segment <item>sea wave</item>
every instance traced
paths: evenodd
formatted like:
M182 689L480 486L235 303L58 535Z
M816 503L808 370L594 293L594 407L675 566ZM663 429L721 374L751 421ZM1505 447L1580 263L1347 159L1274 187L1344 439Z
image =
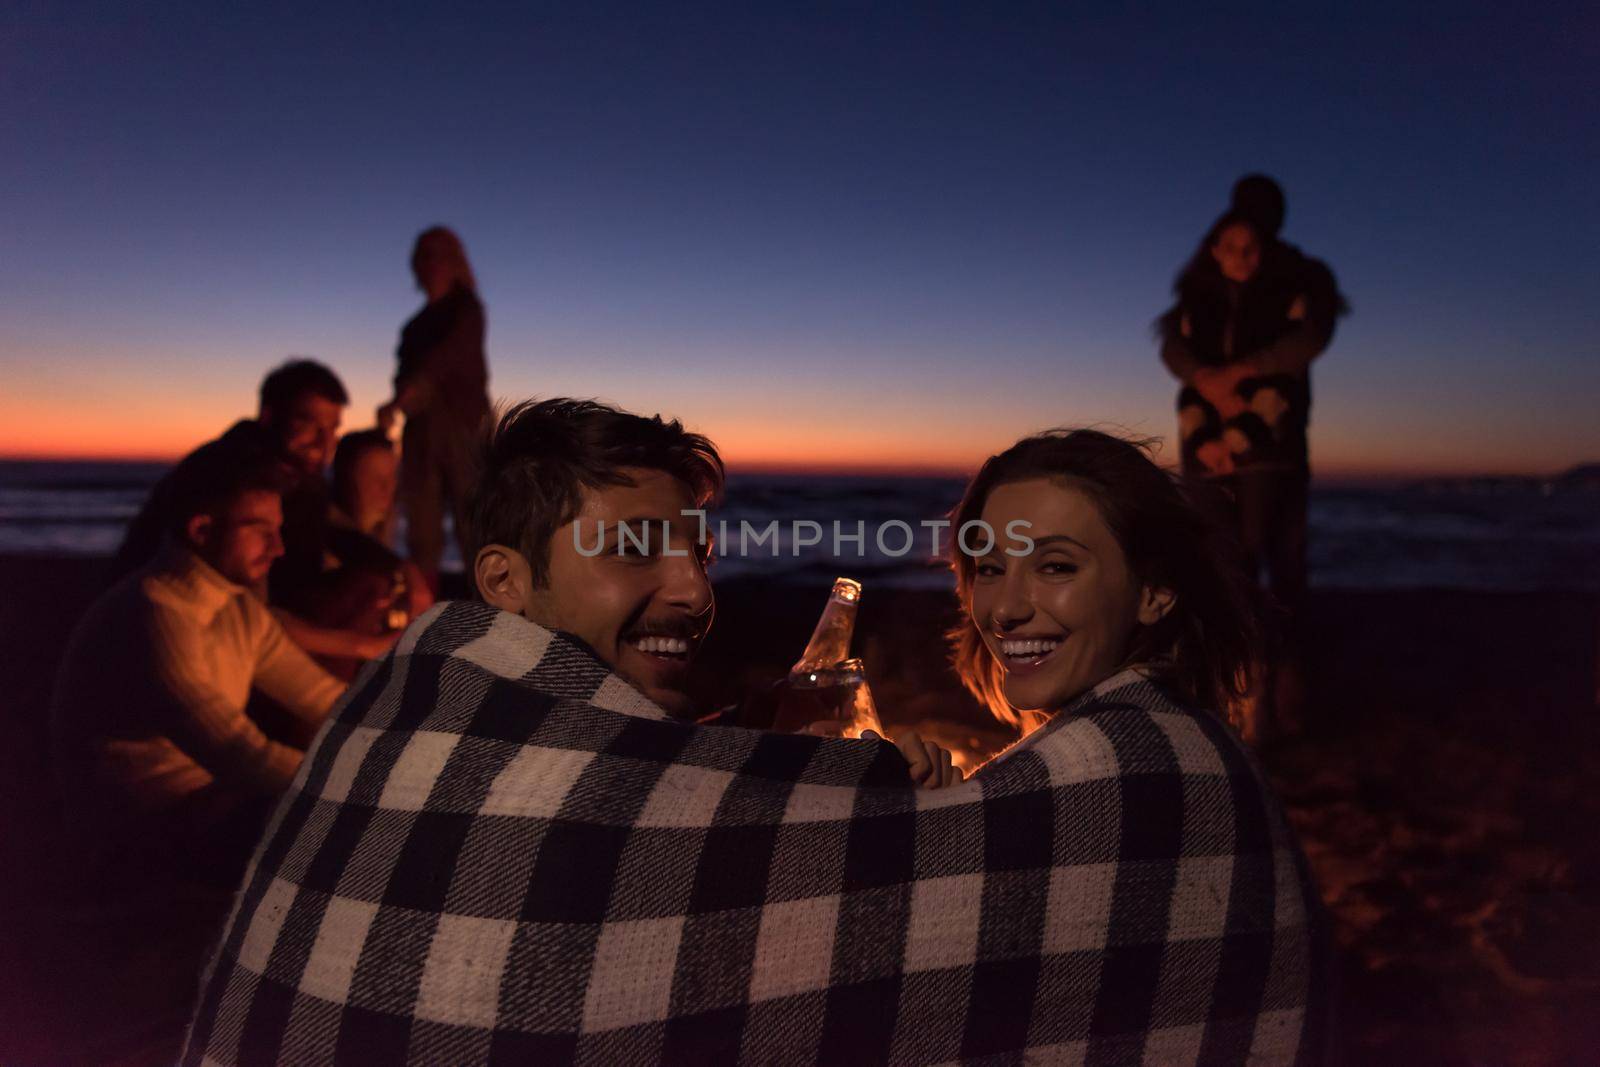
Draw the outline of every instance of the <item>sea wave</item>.
M1600 492L1481 493L1434 484L1413 487L1313 489L1309 513L1311 582L1321 588L1428 588L1488 590L1574 590L1600 592ZM951 588L952 578L946 565L934 555L931 531L921 524L945 517L964 487L956 479L737 474L729 479L724 504L706 517L712 532L728 532L714 551L713 580L760 578L793 584L820 585L843 573L875 585L908 588ZM125 526L165 468L158 464L0 462L0 553L104 556L115 552ZM889 523L904 523L916 535L910 552L883 551L875 534ZM755 543L741 533L777 523L776 538ZM832 538L835 522L846 539L862 524L862 544L844 539L835 553ZM817 522L822 532L821 544L803 544L815 533L794 523ZM461 568L452 544L444 566ZM886 545L897 550L904 536L895 530Z

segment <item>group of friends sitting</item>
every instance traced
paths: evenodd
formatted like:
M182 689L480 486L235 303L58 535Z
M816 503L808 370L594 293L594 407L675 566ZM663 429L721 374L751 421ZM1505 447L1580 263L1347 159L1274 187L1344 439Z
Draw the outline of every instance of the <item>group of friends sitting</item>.
M1303 587L1308 371L1343 304L1327 270L1277 239L1284 200L1270 178L1247 176L1179 279L1175 307L1161 320L1162 357L1179 381L1183 474L1161 469L1141 443L1081 428L1027 436L983 463L955 510L948 553L963 619L951 636L949 663L982 707L1018 739L967 778L913 730L854 738L746 729L693 704L689 679L715 614L704 513L720 500L726 473L715 443L674 421L573 398L533 401L490 415L482 308L460 239L441 227L418 236L410 266L428 302L401 330L395 391L368 429L336 438L349 397L335 373L308 359L282 365L261 383L258 412L179 462L130 526L111 581L68 642L50 715L65 842L100 907L82 972L110 975L112 993L84 1015L86 1063L288 1063L1320 1063L1329 1013L1324 927L1302 856L1234 723L1262 698L1264 630L1250 570L1268 568L1280 605L1292 611ZM438 602L446 511L460 543L466 596ZM407 524L406 556L395 551L397 481ZM135 1016L114 1009L134 989Z
M301 360L267 376L258 414L178 463L129 532L121 576L86 614L67 651L52 711L55 767L86 868L105 893L195 893L193 956L175 961L171 1020L143 1049L156 1062L195 1063L847 1062L1298 1063L1319 1061L1327 1006L1318 906L1291 831L1228 719L1261 659L1250 583L1184 481L1154 464L1140 444L1088 429L1031 435L983 463L951 518L1027 534L1029 545L993 538L980 554L949 548L964 620L952 641L952 665L983 706L1018 730L1019 741L965 779L912 731L891 739L824 737L698 723L687 681L715 613L704 530L690 515L720 499L725 468L713 442L673 421L579 399L528 401L483 424L459 512L469 597L430 604L437 577L390 550L395 454L381 431L347 435L322 480L346 394L326 368Z
M387 652L405 623L433 603L429 577L388 547L394 519L397 457L388 437L374 430L336 436L348 397L337 375L320 363L297 359L269 373L261 385L258 413L187 456L158 483L125 534L107 589L81 620L64 654L52 714L53 763L62 788L68 829L101 878L136 871L143 878L160 854L181 864L184 873L228 887L236 881L269 805L289 785L305 748L359 664Z

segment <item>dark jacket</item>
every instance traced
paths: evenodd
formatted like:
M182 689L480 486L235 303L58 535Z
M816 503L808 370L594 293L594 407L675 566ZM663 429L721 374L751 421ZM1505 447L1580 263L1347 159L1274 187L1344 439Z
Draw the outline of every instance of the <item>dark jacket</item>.
M409 419L421 416L446 417L475 426L488 407L485 344L486 321L483 306L471 289L459 287L423 308L403 326L397 352L398 368L395 380L396 396Z
M1306 433L1310 406L1309 365L1330 343L1337 318L1346 308L1329 267L1283 242L1267 244L1256 276L1244 284L1228 281L1204 251L1175 283L1177 302L1158 320L1163 364L1185 384L1178 397L1183 462L1186 473L1204 476L1224 475L1249 468L1308 469ZM1190 386L1197 370L1248 362L1257 373L1240 381L1235 392L1247 410L1225 416ZM1221 464L1203 462L1201 448L1221 440L1229 453Z

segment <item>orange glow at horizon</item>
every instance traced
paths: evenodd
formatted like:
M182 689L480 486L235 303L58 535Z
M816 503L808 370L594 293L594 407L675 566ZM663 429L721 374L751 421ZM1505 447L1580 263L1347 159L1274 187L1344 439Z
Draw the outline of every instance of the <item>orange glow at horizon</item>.
M732 471L855 472L866 474L970 474L987 457L1034 428L1003 410L971 411L960 399L930 398L913 411L854 400L845 411L815 401L790 405L756 392L735 392L658 397L680 410L689 428L710 435ZM234 420L254 415L254 390L242 391L229 374L183 374L181 398L172 378L133 383L81 367L44 387L31 367L33 380L12 378L0 398L0 459L172 461L224 431ZM1550 475L1586 458L1580 455L1507 456L1503 441L1483 440L1470 450L1435 440L1426 449L1391 434L1382 439L1359 427L1342 430L1327 419L1313 430L1314 471L1320 479L1393 479L1435 475L1514 474ZM366 426L386 381L346 378L353 397L344 429ZM1165 465L1176 461L1176 446L1160 410L1141 426L1166 438L1155 459ZM637 395L614 398L625 408L647 411L655 390L644 386Z
M124 460L173 461L224 431L230 423L220 423L204 411L159 414L135 410L123 413L121 418L66 417L38 408L17 410L6 404L0 408L0 457L15 459L64 460Z
M800 427L761 425L738 417L720 422L707 421L691 427L711 436L733 474L746 471L786 473L831 472L883 475L970 475L988 455L1010 443L1006 431L998 425L961 434L915 436L908 426L847 434L812 432ZM126 405L114 416L76 412L69 417L47 408L0 402L0 459L171 462L253 412L241 410L220 419L205 408L189 407L176 411ZM1562 467L1510 463L1503 454L1431 456L1421 463L1403 463L1377 449L1369 439L1356 448L1319 438L1314 446L1314 471L1320 479L1373 479L1460 475L1550 475ZM1175 444L1169 437L1156 458L1166 464L1175 459Z

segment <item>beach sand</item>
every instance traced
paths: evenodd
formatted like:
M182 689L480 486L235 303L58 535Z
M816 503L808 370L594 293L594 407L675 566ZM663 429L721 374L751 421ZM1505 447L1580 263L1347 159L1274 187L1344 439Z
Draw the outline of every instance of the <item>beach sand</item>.
M1309 707L1305 732L1267 748L1262 759L1300 835L1335 924L1342 988L1341 1063L1542 1064L1592 1062L1600 1052L1600 958L1600 711L1595 702L1600 599L1590 595L1324 591L1313 594L1307 616ZM50 804L41 742L51 677L73 620L97 591L99 563L76 559L0 558L0 778L2 793L0 910L6 917L0 949L0 1062L51 1062L44 1033L67 1022L43 991L37 939L16 936L48 890ZM944 665L940 635L956 615L946 594L865 589L856 639L887 726L938 721L934 733L982 746L1002 743L1004 734L986 722ZM702 654L698 696L708 708L728 704L777 678L801 652L827 593L738 580L717 585L719 622Z

